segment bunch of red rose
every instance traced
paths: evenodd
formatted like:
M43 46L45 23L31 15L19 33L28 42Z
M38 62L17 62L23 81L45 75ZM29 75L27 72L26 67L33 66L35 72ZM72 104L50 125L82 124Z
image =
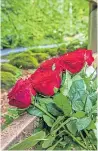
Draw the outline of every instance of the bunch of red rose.
M77 49L76 51L67 53L59 57L56 57L49 60L47 60L41 64L39 68L27 79L25 80L21 79L17 81L15 85L9 93L8 96L10 105L15 106L19 108L26 108L30 106L32 96L34 96L38 93L49 96L53 96L54 94L54 89L56 88L60 88L61 83L62 79L62 73L66 71L67 70L73 74L74 74L81 71L81 70L84 66L85 62L86 63L89 65L91 65L94 60L93 55L92 57L92 52L91 50L81 49Z

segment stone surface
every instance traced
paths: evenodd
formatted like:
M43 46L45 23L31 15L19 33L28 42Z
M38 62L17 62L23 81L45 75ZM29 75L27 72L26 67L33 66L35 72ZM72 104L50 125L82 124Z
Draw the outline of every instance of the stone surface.
M38 125L38 118L34 116L28 115L26 112L25 114L21 116L13 122L5 129L2 131L1 138L1 150L7 150L11 145L21 141L22 140L33 133L34 128Z

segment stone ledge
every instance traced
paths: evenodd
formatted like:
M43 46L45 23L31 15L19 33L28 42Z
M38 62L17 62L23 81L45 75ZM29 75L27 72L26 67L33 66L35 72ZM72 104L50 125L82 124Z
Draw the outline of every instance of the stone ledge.
M38 125L38 118L34 116L30 115L29 116L26 112L25 114L21 116L10 124L7 128L2 131L1 138L1 150L7 150L11 145L21 141L24 138L30 135L31 135L31 134L36 126Z

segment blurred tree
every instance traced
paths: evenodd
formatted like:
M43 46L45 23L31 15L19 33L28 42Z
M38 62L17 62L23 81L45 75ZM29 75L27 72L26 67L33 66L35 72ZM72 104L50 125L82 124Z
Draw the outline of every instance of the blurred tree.
M88 2L85 0L33 0L23 0L19 1L15 0L5 0L1 2L2 16L1 20L2 24L2 28L1 32L2 36L2 46L3 48L7 47L26 46L30 46L34 45L59 43L64 42L64 37L69 36L73 36L82 33L87 39L88 29Z

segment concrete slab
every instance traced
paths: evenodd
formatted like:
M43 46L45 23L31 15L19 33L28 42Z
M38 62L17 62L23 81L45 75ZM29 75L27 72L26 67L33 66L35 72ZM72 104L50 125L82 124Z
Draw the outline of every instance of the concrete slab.
M32 134L34 129L38 124L38 118L34 116L30 115L26 113L25 114L21 116L10 124L7 128L2 131L1 138L1 150L7 150L11 145L21 141L22 140L30 135L31 135L31 132Z

